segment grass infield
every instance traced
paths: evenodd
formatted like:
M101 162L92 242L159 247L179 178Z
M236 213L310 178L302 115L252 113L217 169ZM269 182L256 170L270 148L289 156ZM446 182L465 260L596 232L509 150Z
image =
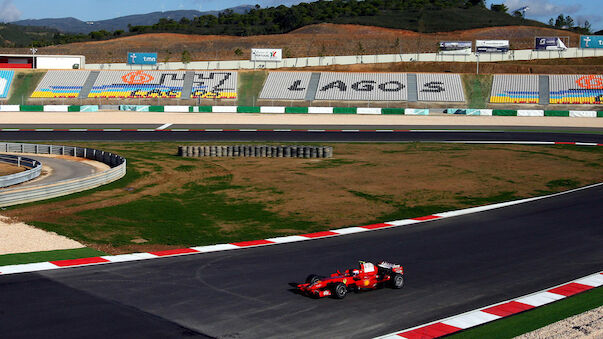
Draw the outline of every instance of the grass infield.
M11 207L2 214L85 243L90 247L109 253L138 252L261 239L423 216L435 213L547 194L603 181L603 147L438 144L408 143L376 144L333 144L335 157L330 159L226 158L183 158L176 155L178 143L165 142L93 143L77 142L72 145L93 147L123 155L128 159L128 173L125 178L97 189L51 200Z
M61 260L86 258L106 255L106 253L90 248L81 248L77 249L60 250L50 251L46 251L26 253L0 255L0 266L23 264L40 262Z
M455 339L490 338L501 339L512 338L535 330L564 319L596 308L603 305L603 286L571 297L516 315L498 320L449 336L448 338Z

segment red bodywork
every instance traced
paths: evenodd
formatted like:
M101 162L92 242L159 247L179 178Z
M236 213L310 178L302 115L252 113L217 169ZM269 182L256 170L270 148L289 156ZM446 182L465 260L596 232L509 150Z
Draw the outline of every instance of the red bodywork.
M328 277L309 276L306 283L297 285L298 290L307 295L318 298L332 295L338 298L344 297L336 293L335 289L340 282L346 286L346 291L358 291L366 289L374 289L389 284L394 288L401 288L404 280L399 281L403 275L404 271L402 266L385 262L381 262L376 265L364 262L360 262L359 268L351 269L341 272L339 270ZM395 279L394 276L400 276ZM395 284L392 279L396 280Z

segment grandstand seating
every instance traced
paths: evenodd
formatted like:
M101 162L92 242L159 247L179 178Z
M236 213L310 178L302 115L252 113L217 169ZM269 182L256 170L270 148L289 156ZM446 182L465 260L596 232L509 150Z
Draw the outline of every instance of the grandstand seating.
M52 70L47 72L36 88L31 96L33 98L77 98L84 84L90 73L90 71L80 71L76 70L54 71Z
M407 100L407 75L404 73L344 73L324 72L321 75L315 100L322 100L381 101L403 101Z
M418 101L456 102L461 102L465 101L463 88L460 75L458 74L453 74L423 73L419 73L417 76L417 81Z
M8 95L8 93L14 77L14 71L10 70L0 70L0 98L6 98Z
M185 71L138 71L101 71L88 97L95 98L181 98L184 83Z
M603 101L603 75L552 75L549 77L550 97L550 104L601 104Z
M270 72L259 97L261 99L278 99L301 100L305 99L312 72Z
M493 103L524 103L535 104L539 103L539 92L538 75L495 75L493 81L490 102Z
M212 99L214 98L219 99L236 99L237 95L238 73L230 71L199 71L194 73L191 98L195 98Z

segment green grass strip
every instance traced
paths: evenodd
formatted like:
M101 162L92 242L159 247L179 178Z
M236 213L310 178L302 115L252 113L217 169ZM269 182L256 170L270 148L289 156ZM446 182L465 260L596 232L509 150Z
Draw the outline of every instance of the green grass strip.
M334 107L333 109L333 113L336 114L357 114L357 108L353 107Z
M569 117L569 111L548 110L547 110L544 111L545 116L556 116L565 117Z
M238 97L237 104L241 106L256 106L261 91L268 74L267 71L251 71L247 72L239 72L239 78Z
M20 111L23 112L43 112L44 110L44 106L42 105L21 105L20 107Z
M60 250L12 254L0 255L0 266L23 264L40 262L60 260L74 259L94 257L106 255L106 253L89 248L80 248L78 249Z
M149 106L149 112L164 112L164 106Z
M308 111L308 107L286 107L285 109L285 113L306 113L307 115Z
M68 108L68 112L80 112L81 108L81 106L77 105L70 105Z
M497 339L512 338L520 335L543 327L553 323L567 318L596 308L603 305L603 288L599 287L577 295L516 315L479 326L459 333L451 336L449 338L459 339L463 338L493 338Z
M597 117L603 117L603 111L598 111L597 113Z
M260 113L260 107L248 106L238 106L237 109L237 113Z
M16 73L11 86L11 90L10 97L6 104L17 105L27 104L28 100L32 94L35 89L37 85L46 73L46 71L36 71L32 72L18 72Z
M517 116L517 111L515 110L493 110L492 115L495 116Z
M391 114L400 115L404 115L405 111L403 108L382 108L381 113L384 114Z

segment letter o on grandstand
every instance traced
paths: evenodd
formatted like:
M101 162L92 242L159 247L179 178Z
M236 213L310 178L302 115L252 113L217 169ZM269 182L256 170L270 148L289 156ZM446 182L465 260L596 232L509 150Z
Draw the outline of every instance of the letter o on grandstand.
M381 84L378 86L381 91L388 92L398 92L402 90L405 86L401 83L397 81L390 81Z

